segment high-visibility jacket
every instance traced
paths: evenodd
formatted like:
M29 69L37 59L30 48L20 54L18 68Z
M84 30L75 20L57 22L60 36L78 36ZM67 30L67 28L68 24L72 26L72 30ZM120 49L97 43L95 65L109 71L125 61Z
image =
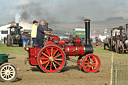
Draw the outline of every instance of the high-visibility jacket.
M37 32L37 25L33 24L31 32L31 38L36 38Z

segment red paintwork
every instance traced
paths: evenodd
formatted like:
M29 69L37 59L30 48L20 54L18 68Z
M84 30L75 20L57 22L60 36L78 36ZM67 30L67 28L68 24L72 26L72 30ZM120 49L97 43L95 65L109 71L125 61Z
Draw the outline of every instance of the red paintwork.
M65 46L65 49L64 47L66 55L71 56L84 56L85 54L84 50L84 46L83 45L79 46L69 45L70 46Z
M81 43L81 39L80 38L76 38L75 40L75 44L78 45Z
M54 35L50 35L48 39L48 41L52 41L57 40L55 41L60 41L60 38L58 36Z
M43 71L46 72L52 72L50 73L55 72L56 72L61 70L65 64L66 60L66 57L64 53L61 49L60 47L53 45L49 46L45 46L43 49L43 50L40 51L39 56L37 59L38 63L38 64ZM49 56L54 58L54 61L50 61L49 58ZM57 64L58 62L59 64L60 65ZM61 56L58 56L59 55Z
M28 59L30 64L33 65L38 65L37 62L37 56L41 48L38 48L30 47L28 52L29 54L29 58Z
M59 41L59 46L64 46L65 45L65 41Z
M67 39L66 38L65 43L67 43L67 44L73 41L72 39Z
M79 46L69 45L71 46L66 46L65 45L64 50L67 56L84 56L85 55L84 52L84 46L82 45L83 46ZM30 49L29 52L29 57L30 55L29 60L31 65L37 65L37 56L41 48L28 48ZM50 41L48 42L46 42L45 46L49 45L56 45L54 43L52 44L52 42ZM69 48L69 52L68 50ZM76 48L77 48L77 49L76 50Z
M102 43L100 42L97 43L98 46L102 46Z
M55 35L50 35L52 36L49 36L47 43L46 41L43 48L29 47L25 48L26 52L27 50L29 54L29 58L28 59L31 65L38 66L45 72L57 72L61 70L64 66L66 61L66 56L81 56L81 58L78 58L78 65L80 69L88 72L95 72L99 69L100 63L100 62L99 58L95 55L91 54L92 55L88 54L90 55L85 54L85 46L81 44L81 39L79 38L73 39L75 40L69 39L68 39L64 41L60 41L59 37ZM97 66L95 70L88 70L85 65L85 62L88 57L89 56L93 56L93 60L94 62L96 61L98 62ZM61 61L59 67L56 62L54 61L56 60L52 61L51 63L50 58L51 57L53 57L55 59L55 56L59 55L60 54L63 56L61 57L56 57L60 60L58 61L62 60L62 63ZM53 55L57 50L57 53L54 57ZM49 66L50 66L52 67L50 71L49 67L50 68ZM46 64L43 62L48 61ZM47 63L49 68L44 68L47 67ZM57 41L59 43L54 43ZM53 62L55 63L57 64L53 64ZM46 55L43 54L45 53ZM86 55L88 56L85 56ZM83 57L84 56L86 57Z
M54 45L56 44L52 41L49 41L45 43L44 46L50 45Z
M97 72L99 70L100 66L100 61L98 57L99 56L97 56L93 54L90 54L86 55L84 58L83 56L82 66L84 71L92 73L93 72Z

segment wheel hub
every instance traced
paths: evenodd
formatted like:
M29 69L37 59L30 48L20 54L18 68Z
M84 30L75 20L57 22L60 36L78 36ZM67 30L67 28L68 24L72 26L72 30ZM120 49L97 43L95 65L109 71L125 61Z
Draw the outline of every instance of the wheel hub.
M90 65L93 65L93 62L90 62Z
M10 75L10 71L8 70L6 70L5 73L6 75Z
M54 58L53 57L49 57L50 62L51 61L54 61Z

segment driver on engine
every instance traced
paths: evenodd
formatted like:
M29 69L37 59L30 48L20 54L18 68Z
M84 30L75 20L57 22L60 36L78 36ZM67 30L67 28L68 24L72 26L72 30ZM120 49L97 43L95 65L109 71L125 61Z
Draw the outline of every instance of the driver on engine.
M50 34L52 33L49 31L44 30L45 21L43 20L41 20L40 23L37 28L37 42L39 47L43 47L44 45L44 38L45 34L51 35Z

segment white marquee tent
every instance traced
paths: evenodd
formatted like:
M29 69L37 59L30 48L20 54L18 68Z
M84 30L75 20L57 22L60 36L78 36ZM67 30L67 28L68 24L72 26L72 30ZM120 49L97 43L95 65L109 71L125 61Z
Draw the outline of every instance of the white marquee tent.
M5 37L6 37L9 32L8 26L9 28L11 25L15 25L15 23L10 23L12 24L8 24L6 25L0 26L0 40L1 40ZM20 26L24 27L20 30L23 31L27 30L31 31L32 25L32 24L24 22L20 22L19 25Z

